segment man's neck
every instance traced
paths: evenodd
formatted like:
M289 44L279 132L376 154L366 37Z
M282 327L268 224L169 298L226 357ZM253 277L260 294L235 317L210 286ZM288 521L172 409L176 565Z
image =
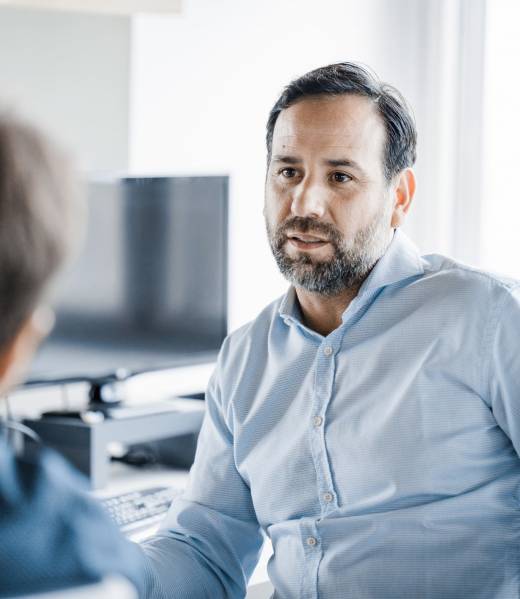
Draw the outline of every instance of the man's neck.
M296 294L302 313L303 324L309 328L324 336L328 335L334 330L340 326L342 322L342 315L352 301L356 296L360 288L360 284L352 288L347 289L340 294L331 297L309 292L301 288L296 288Z

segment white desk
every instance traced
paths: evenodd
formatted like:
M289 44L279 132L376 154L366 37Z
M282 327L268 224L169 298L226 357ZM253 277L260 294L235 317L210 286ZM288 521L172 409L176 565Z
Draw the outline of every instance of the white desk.
M110 483L107 488L93 493L97 497L101 498L156 486L171 486L178 489L185 489L188 481L189 471L163 466L155 466L139 467L131 466L118 462L113 462L110 466ZM250 580L250 585L256 585L268 581L267 568L267 563L272 553L272 545L270 540L266 538L260 559ZM143 541L153 535L157 529L158 525L128 535L130 539L135 542ZM257 590L252 591L252 595L248 594L248 598L263 597L270 597L267 591L270 587L266 584L266 588L259 587L258 592L264 593L256 595Z

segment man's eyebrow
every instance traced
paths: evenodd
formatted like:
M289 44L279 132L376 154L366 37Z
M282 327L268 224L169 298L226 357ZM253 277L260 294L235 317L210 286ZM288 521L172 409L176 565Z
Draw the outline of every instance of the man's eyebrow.
M352 160L344 159L328 159L330 160L325 160L325 163L330 166L337 167L345 166L344 167L354 168L358 170L362 170L362 169L359 165L359 164Z
M354 168L361 171L363 169L355 161L347 159L328 159L323 162L327 165L334 167L345 167ZM295 156L289 155L274 155L271 162L280 162L292 165L301 164L302 159Z
M273 162L282 162L288 164L299 164L303 161L299 158L294 156L286 155L274 155L272 159Z

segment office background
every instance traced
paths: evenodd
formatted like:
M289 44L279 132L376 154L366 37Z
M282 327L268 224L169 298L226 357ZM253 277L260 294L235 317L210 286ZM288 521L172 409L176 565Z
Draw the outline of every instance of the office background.
M518 75L520 3L511 0L262 0L0 0L0 102L39 122L73 151L86 178L110 175L230 175L229 224L228 326L231 331L251 319L288 286L278 272L266 242L262 212L265 169L265 121L278 94L289 80L319 65L342 60L361 61L403 92L415 111L419 135L417 170L418 192L405 229L424 252L443 252L469 263L520 278L519 245L520 204L516 187L516 144L520 137L519 82ZM127 390L130 403L149 402L163 397L200 391L212 371L212 363L138 376ZM14 416L36 416L43 410L85 404L87 385L74 386L25 390L11 404ZM132 471L128 481L119 480L118 494L139 487L178 483L160 473ZM257 569L258 581L264 580L269 545Z
M45 0L31 2L0 3L0 95L3 103L39 121L74 152L85 175L104 173L190 175L230 175L228 324L231 331L256 316L263 306L285 291L286 284L277 271L266 242L262 212L265 159L264 129L268 111L285 83L307 70L335 60L362 61L402 91L415 111L419 134L417 170L418 192L406 229L424 252L443 252L469 263L520 277L517 255L520 211L515 184L516 139L520 136L520 117L516 106L519 88L516 64L520 46L516 32L520 9L516 0L321 0L267 0L260 2L237 0L184 0L180 3L143 2L152 12L132 13L130 1L128 14L111 14L106 2L103 14L91 6L89 12L44 10ZM170 11L152 13L160 5Z

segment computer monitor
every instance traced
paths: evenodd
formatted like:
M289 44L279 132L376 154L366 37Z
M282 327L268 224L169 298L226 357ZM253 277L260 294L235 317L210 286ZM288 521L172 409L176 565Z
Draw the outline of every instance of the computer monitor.
M133 373L213 360L227 332L227 275L228 177L221 176L189 177L117 178L94 181L89 184L89 224L85 242L79 256L63 275L56 290L56 328L40 348L28 377L28 384L99 378L121 370Z

